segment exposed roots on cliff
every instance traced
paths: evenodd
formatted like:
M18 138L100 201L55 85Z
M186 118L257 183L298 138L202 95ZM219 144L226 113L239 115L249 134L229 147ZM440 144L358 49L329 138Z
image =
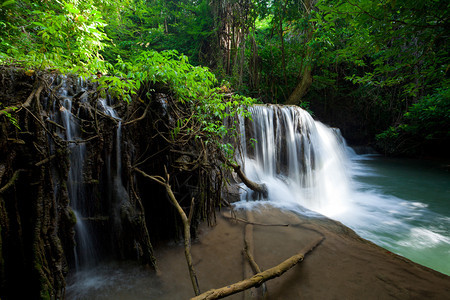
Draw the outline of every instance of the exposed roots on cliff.
M0 226L0 298L19 298L30 292L19 288L24 281L29 283L36 298L63 298L67 275L76 265L76 251L80 246L75 237L76 214L89 229L97 260L103 257L138 260L142 264L158 270L152 243L189 235L195 238L197 225L204 219L209 224L215 223L215 210L222 202L222 190L232 168L225 167L220 141L207 135L195 114L195 105L176 100L167 87L148 84L142 87L135 100L128 105L103 94L96 84L76 77L36 72L30 76L22 69L0 68L0 81L3 87L0 91ZM137 169L151 176L170 176L170 193L166 185L135 175ZM87 205L78 212L72 211L74 188ZM76 182L70 182L70 171L76 167L83 172ZM73 136L73 130L63 118L72 118L78 134ZM81 158L75 158L73 153L82 146ZM189 217L179 217L180 209Z

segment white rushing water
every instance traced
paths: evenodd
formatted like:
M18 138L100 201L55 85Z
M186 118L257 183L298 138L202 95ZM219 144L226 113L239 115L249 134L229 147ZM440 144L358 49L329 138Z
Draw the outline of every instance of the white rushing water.
M96 217L93 206L92 196L88 192L84 177L84 169L87 152L81 129L79 116L81 104L87 101L87 96L82 96L75 99L72 94L82 95L87 89L86 82L82 78L78 78L75 84L65 76L58 77L60 87L57 92L60 99L55 101L52 106L53 110L50 116L52 120L62 125L66 129L59 132L61 138L68 141L69 157L70 165L67 182L68 196L77 221L75 225L75 242L74 255L76 272L84 271L94 268L100 259L97 249L97 238L93 226L89 220ZM108 189L108 200L114 205L112 213L114 228L119 233L121 229L119 205L123 199L129 199L122 182L121 176L122 170L121 153L121 120L115 110L106 99L100 98L98 104L100 111L114 119L117 125L114 157L108 154L106 163L107 167ZM115 167L112 171L111 164ZM72 89L71 93L67 92Z
M70 165L67 183L67 187L71 206L77 219L75 226L75 237L76 243L74 251L75 263L76 270L93 266L97 258L94 242L92 238L92 231L89 225L84 219L89 216L89 206L87 202L87 194L83 176L83 171L86 153L86 145L82 141L80 124L77 116L77 112L73 107L73 96L68 95L68 83L66 77L60 77L62 87L57 91L62 103L58 104L54 103L54 111L59 111L59 116L53 112L52 117L58 121L58 116L66 132L61 132L61 137L67 141L69 141L68 148L70 152ZM84 80L79 78L77 86L78 92L85 91ZM78 101L83 101L86 99L81 99Z
M111 105L106 99L99 99L99 103L105 114L113 118L117 123L117 128L115 138L115 166L114 170L111 170L112 160L111 155L107 155L107 177L109 181L108 183L108 192L107 194L108 202L112 204L112 209L111 216L113 220L114 231L118 237L122 232L122 227L120 215L120 207L124 201L128 201L129 196L123 184L122 177L122 149L121 145L122 141L122 120Z
M298 107L290 106L258 105L250 108L253 121L244 125L241 118L240 131L245 140L256 139L253 147L248 144L242 147L241 163L247 176L254 181L266 183L269 193L268 198L263 201L247 201L255 198L252 192L242 185L241 201L235 204L237 208L254 209L266 203L279 208L319 217L318 213L342 222L364 237L396 253L450 275L450 216L429 210L427 204L408 196L401 198L385 192L378 186L369 182L367 178L376 178L382 176L365 163L377 158L357 155L348 147L338 131L312 119L308 113Z
M248 139L255 139L254 147L245 147L249 150L245 154L244 169L247 176L255 181L265 183L269 188L269 201L277 206L296 207L300 204L306 208L330 216L338 214L347 209L348 200L350 196L350 175L347 171L350 163L346 160L346 152L345 145L340 142L336 131L329 128L319 122L315 122L307 112L298 107L290 106L262 106L258 105L250 108L253 121L251 125L252 129L244 133ZM242 193L242 201L253 198L251 191ZM242 202L238 205L245 205L246 202Z

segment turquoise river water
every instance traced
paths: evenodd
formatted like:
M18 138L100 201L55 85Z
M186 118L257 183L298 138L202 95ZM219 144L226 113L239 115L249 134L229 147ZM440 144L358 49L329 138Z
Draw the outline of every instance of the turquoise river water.
M339 220L356 231L361 236L393 252L450 276L450 174L448 162L423 160L386 158L379 156L366 156L352 155L351 160L351 176L354 189L352 200L352 209L332 217Z

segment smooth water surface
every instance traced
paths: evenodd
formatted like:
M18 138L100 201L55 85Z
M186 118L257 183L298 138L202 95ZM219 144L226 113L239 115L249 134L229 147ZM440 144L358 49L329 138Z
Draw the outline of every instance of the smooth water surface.
M379 156L363 156L353 155L351 164L352 184L354 188L349 210L334 217L353 229L360 235L393 252L441 272L450 275L450 173L448 169L448 163L442 162L419 160L386 158Z

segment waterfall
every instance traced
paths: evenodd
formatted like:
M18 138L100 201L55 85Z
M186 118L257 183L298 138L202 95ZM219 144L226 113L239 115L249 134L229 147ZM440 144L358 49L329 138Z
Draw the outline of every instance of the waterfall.
M349 201L350 187L350 177L347 173L348 161L345 151L346 146L342 142L338 132L313 119L305 110L294 106L256 105L249 108L253 119L245 124L240 117L240 126L241 134L246 140L255 139L254 146L240 147L244 153L243 167L246 174L252 180L265 183L268 187L269 195L267 200L278 206L300 205L308 209L327 215L332 215L345 209L345 204ZM244 191L241 195L241 200L250 200L254 194L243 186Z
M53 111L50 116L52 120L61 124L65 129L65 131L59 131L60 137L68 141L69 157L70 164L67 183L68 194L71 206L77 219L75 226L75 239L76 245L74 251L75 269L77 272L84 269L89 269L96 265L99 259L97 251L95 235L94 229L90 221L96 217L87 188L83 175L86 155L87 156L86 145L82 140L82 135L80 121L78 117L79 111L73 107L75 99L71 95L75 94L79 95L86 90L85 84L80 78L76 84L70 85L69 80L65 77L61 77L60 87L58 94L60 101L53 102ZM117 124L116 137L114 141L115 147L114 151L115 155L106 154L107 160L106 176L107 180L108 191L106 191L106 197L112 207L112 213L111 215L115 232L121 232L120 217L120 204L122 199L128 199L128 195L123 185L121 177L122 170L121 155L121 120L116 112L106 99L99 99L99 109L105 114L116 120ZM86 101L86 98L76 99L82 103ZM111 173L111 165L116 167Z
M112 206L112 213L111 215L113 220L114 230L116 237L120 236L122 233L122 227L120 215L120 210L123 203L130 198L123 184L122 177L122 153L121 149L122 133L122 121L115 110L108 104L106 99L99 99L100 105L105 113L117 121L117 126L115 142L115 171L111 171L112 160L111 155L107 155L108 160L107 165L108 193L108 199Z
M68 95L67 77L61 77L61 87L58 94L62 101L53 103L54 111L50 117L58 121L58 117L55 111L59 111L59 120L65 128L65 134L60 131L60 136L64 139L69 142L68 146L70 153L69 158L70 162L70 166L68 175L67 186L71 206L76 217L75 232L75 237L76 245L74 250L75 264L76 271L93 266L97 260L97 255L96 250L92 236L92 229L90 225L86 220L90 217L90 208L87 202L87 194L86 187L83 176L83 171L86 153L86 146L81 137L81 130L78 118L76 117L77 113L73 108L73 96ZM79 90L74 92L86 91L86 89L82 80L80 78L76 86ZM85 101L85 98L78 101Z

